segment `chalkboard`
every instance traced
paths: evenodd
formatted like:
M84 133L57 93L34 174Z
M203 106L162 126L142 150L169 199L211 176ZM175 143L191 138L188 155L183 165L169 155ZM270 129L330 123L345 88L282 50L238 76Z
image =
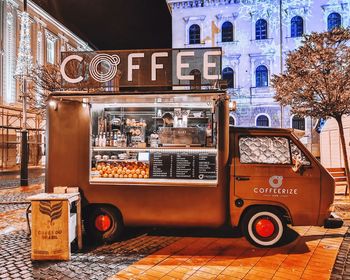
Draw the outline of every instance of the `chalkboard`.
M217 176L216 175L217 171L216 160L216 153L202 152L191 152L182 151L178 152L151 152L150 159L150 178L175 179L216 180Z

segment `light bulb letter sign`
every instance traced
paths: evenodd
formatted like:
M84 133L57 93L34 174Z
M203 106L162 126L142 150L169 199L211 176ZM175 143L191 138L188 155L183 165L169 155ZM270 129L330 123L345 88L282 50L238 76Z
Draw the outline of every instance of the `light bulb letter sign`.
M80 62L84 59L80 56L76 55L68 55L63 61L60 67L60 71L63 78L65 80L70 83L78 83L82 81L84 77L80 76L76 78L72 78L68 77L68 76L65 71L66 64L72 60L76 60Z
M189 63L183 63L182 61L182 57L187 57L194 56L194 52L193 51L190 51L186 52L180 52L177 54L176 61L176 69L177 79L180 80L194 80L194 76L192 75L182 75L182 69L187 68L189 68Z
M133 64L133 59L136 58L142 58L144 57L144 53L132 53L128 55L128 80L129 82L132 81L132 71L134 70L138 70L140 69L140 65L136 64Z
M157 60L158 57L168 57L168 53L166 52L156 52L158 53L153 53L151 57L151 79L152 81L156 81L157 80L156 75L156 70L159 69L163 69L163 64L157 64L156 60Z
M221 55L221 51L208 51L204 53L204 56L203 61L204 59L203 66L203 75L204 79L210 80L221 79L221 75L220 74L216 75L210 75L209 72L209 68L217 68L217 66L215 62L209 62L209 56L219 56Z

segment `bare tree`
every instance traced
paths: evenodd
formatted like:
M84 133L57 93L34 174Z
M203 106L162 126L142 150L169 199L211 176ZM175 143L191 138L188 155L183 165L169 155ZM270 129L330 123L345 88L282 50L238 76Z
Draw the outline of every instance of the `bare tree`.
M31 75L30 76L31 80L28 85L27 90L27 101L30 109L43 116L44 116L47 103L48 95L52 92L59 90L61 86L61 81L58 66L50 64L46 65L35 65L31 71Z
M67 75L74 77L78 71L81 76L85 77L85 79L78 83L74 84L74 86L70 85L66 88L62 82L60 70L58 65L51 64L43 65L35 65L31 71L31 76L30 74L31 81L28 86L28 90L27 95L29 107L40 115L44 116L48 98L50 93L58 91L68 90L87 91L91 92L104 90L99 83L89 78L88 65L81 63L81 66L76 63L70 63L66 68Z
M301 47L289 53L286 60L286 71L280 75L274 75L272 82L276 90L275 99L283 105L290 105L292 113L301 116L307 116L319 118L326 118L333 117L338 123L344 161L348 185L350 182L348 159L342 120L342 116L350 114L350 29L336 28L329 32L317 33L313 33L304 36Z

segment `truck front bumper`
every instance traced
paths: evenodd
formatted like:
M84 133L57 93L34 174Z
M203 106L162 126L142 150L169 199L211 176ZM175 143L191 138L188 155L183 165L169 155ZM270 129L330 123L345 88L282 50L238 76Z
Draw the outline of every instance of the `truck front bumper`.
M330 217L325 220L324 225L325 228L338 228L342 227L343 223L343 220L333 212L331 212Z

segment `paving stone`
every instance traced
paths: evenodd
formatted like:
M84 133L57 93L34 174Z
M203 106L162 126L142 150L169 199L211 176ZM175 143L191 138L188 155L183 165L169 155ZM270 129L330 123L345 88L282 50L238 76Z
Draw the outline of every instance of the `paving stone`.
M337 257L335 261L335 264L333 268L332 273L330 278L333 279L350 279L350 254L349 250L350 246L350 227L347 232L339 249L339 251Z

